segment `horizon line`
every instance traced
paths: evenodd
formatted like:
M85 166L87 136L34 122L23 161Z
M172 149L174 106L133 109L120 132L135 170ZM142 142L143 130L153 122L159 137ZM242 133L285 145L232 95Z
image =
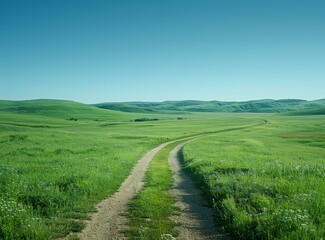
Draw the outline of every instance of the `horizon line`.
M53 98L42 98L22 99L0 99L0 101L13 101L17 102L22 101L29 101L46 100L67 101L77 102L80 103L90 105L100 104L111 103L152 103L173 102L193 101L204 102L214 102L212 101L221 102L226 102L230 103L235 102L241 102L262 101L272 101L289 100L310 101L314 101L325 100L325 96L324 98L315 99L311 99L291 98L282 98L278 99L268 98L255 99L245 100L219 100L215 99L207 100L192 99L174 100L170 100L152 101L140 100L120 101L107 101L92 103L84 103L86 102L71 99Z

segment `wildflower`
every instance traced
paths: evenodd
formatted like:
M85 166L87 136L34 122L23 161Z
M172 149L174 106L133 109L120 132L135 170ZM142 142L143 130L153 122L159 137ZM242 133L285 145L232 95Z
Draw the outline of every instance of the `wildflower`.
M161 240L174 240L177 239L173 237L172 234L161 234Z

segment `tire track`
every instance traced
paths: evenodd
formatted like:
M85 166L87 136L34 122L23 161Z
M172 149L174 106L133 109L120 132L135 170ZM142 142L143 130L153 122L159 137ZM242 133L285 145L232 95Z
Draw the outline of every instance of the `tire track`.
M179 224L177 228L180 234L176 239L183 240L194 240L217 239L229 240L230 237L219 232L217 227L214 222L214 210L204 206L205 202L203 198L201 197L200 192L195 186L194 182L187 175L179 161L178 156L183 146L193 140L192 139L176 146L169 154L168 161L171 169L173 173L174 183L173 187L170 191L171 194L176 197L176 205L179 209L180 214L172 217L172 220Z

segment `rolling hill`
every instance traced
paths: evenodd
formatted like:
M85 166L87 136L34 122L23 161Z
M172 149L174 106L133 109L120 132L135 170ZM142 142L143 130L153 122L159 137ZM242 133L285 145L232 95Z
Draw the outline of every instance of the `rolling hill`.
M204 101L193 100L177 101L151 102L133 102L111 103L103 103L91 105L65 100L37 99L39 100L14 101L0 100L0 113L7 113L32 116L38 116L65 119L72 119L85 120L89 119L122 120L127 120L132 119L140 113L149 113L154 114L165 113L200 112L225 112L238 113L242 112L261 113L279 113L287 115L316 115L325 114L325 99L311 101L296 99L270 100L257 100L241 102Z
M241 112L264 113L276 113L295 112L303 114L303 113L324 114L324 110L320 110L325 107L325 99L311 101L296 99L288 99L276 100L266 99L264 100L256 100L240 102L205 101L190 100L180 101L149 102L102 103L93 105L99 108L129 112L147 113L160 112L166 112L175 111L180 112L184 111L189 112Z
M72 101L63 100L41 99L36 100L14 101L0 100L0 113L6 113L30 116L48 117L52 118L76 120L96 119L115 120L127 119L131 118L130 114L123 113L119 111L117 111L102 109L93 106Z

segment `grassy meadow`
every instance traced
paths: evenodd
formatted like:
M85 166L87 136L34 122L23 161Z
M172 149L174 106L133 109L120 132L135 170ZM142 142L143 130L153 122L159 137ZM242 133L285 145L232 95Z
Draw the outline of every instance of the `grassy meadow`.
M120 184L128 174L136 161L145 151L161 142L161 138L138 136L110 136L106 131L102 131L90 124L79 124L81 125L42 128L1 125L1 134L0 138L1 146L0 184L1 194L1 225L0 238L15 239L45 239L63 236L70 231L79 231L82 227L82 223L71 219L85 219L86 213L92 210L95 203L116 191ZM15 211L16 206L25 210L31 216L26 218L24 211L12 215Z
M325 235L325 124L324 116L305 116L297 117L269 116L266 124L251 128L235 131L230 131L216 134L190 143L183 148L184 163L198 181L219 214L218 220L223 228L237 239L324 239Z
M93 211L96 203L115 192L142 154L153 147L170 140L207 132L219 131L228 128L257 125L261 123L264 116L247 114L238 115L232 114L200 114L196 113L164 114L139 114L105 110L90 106L73 102L53 100L37 100L20 102L0 101L0 239L53 239L64 236L70 232L79 231L84 227L81 220L87 218L87 213ZM159 119L154 121L144 121L136 122L135 119Z
M184 146L185 161L214 203L215 208L221 213L221 219L225 230L242 239L293 239L302 238L321 239L324 234L324 147L325 132L323 116L283 116L271 114L235 113L125 113L117 111L100 109L96 107L68 101L50 100L19 101L0 101L0 239L55 239L80 230L84 227L82 220L88 218L96 203L114 193L129 173L136 162L146 151L166 141L204 133L213 134ZM170 207L173 202L165 192L170 186L170 171L166 168L168 147L156 156L146 176L147 183L143 191L133 203L130 217L136 218L129 233L142 238L137 228L148 215L156 216L155 223L173 213ZM172 225L168 221L161 225L162 229L147 230L153 234L161 234L164 230L174 234ZM166 198L166 208L158 207L162 212L153 212L157 203L165 205L164 201L157 201L157 195L163 194ZM144 212L144 202L154 201ZM159 175L166 180L161 182Z

